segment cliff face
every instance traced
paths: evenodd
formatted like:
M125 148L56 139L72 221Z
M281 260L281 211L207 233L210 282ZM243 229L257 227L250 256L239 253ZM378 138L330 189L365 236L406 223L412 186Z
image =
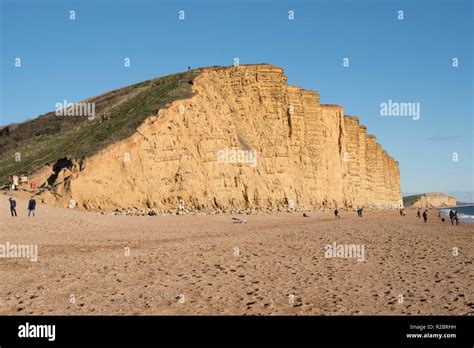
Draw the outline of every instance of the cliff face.
M373 206L383 208L399 207L401 200L398 163L382 150L374 136L369 135L356 117L345 116L341 106L320 105L318 93L287 85L283 69L270 65L251 65L235 67L202 69L193 82L194 96L188 99L176 101L145 121L132 137L112 145L79 163L75 160L57 170L50 182L54 187L54 191L42 193L46 202L66 207L72 198L79 208L109 210L120 208L143 207L165 210L176 208L181 199L187 209L204 211L292 207L296 208Z
M410 208L438 208L454 206L457 204L456 198L451 196L446 195L441 193L425 193L425 194L403 197L404 206Z

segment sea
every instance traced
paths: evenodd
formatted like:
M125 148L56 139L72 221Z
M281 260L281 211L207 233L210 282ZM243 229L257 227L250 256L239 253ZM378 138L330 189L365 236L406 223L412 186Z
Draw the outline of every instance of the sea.
M455 211L457 210L460 214L460 220L466 222L474 222L474 205L461 205L463 206L458 206L446 208L441 209L441 214L444 216L448 216L449 218L449 211L451 210Z

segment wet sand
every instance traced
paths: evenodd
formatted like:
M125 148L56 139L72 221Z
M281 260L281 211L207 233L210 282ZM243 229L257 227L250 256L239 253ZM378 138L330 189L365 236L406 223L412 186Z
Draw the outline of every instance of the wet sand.
M337 221L331 213L310 213L307 219L300 213L281 213L269 215L216 215L140 217L103 215L56 208L39 204L35 218L27 218L26 200L17 198L19 218L10 218L7 195L0 194L0 244L36 244L38 248L38 262L32 262L27 258L0 258L0 314L7 315L309 315L394 315L407 314L474 315L474 223L451 227L449 220L441 224L436 210L430 211L428 223L416 218L416 211L409 210L404 218L396 212L367 212L361 220L354 212L343 212ZM325 258L326 245L334 243L338 245L352 244L364 247L364 260L340 257ZM248 224L232 224L232 217L244 217ZM453 248L458 248L458 255L454 256Z

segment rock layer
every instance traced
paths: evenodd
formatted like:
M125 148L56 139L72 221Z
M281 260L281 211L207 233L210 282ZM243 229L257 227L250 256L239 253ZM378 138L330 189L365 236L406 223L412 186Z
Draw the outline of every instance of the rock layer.
M71 160L67 166L55 169L54 177L49 180L53 189L42 192L45 202L67 207L72 199L78 208L93 210L113 210L119 208L144 207L160 210L176 209L181 204L181 209L208 211L226 211L251 209L302 208L361 207L392 208L400 206L401 201L398 163L386 153L356 117L345 116L342 107L334 105L321 105L318 93L286 84L286 76L281 68L270 65L249 65L245 66L204 68L193 81L194 97L184 100L178 100L145 121L132 137L112 145L95 155L82 161Z

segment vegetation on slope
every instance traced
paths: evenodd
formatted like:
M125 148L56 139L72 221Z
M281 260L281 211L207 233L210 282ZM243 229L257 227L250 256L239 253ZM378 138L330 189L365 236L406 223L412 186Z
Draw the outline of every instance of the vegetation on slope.
M111 144L124 139L132 135L140 124L149 116L156 115L159 109L176 100L188 98L193 95L191 82L198 73L195 71L188 71L146 81L110 92L82 102L95 103L95 119L91 120L83 116L58 116L53 112L46 114L35 119L18 125L11 125L0 129L0 184L9 183L11 175L29 175L46 164L53 164L58 160L65 157L74 158L89 157ZM14 160L17 152L22 156L20 161Z

